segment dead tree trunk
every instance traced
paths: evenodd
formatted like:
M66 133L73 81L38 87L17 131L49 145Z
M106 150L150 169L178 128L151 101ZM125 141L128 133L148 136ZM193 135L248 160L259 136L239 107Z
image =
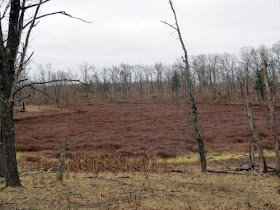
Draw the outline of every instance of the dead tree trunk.
M254 119L252 113L251 104L249 100L247 102L247 110L248 114L249 122L254 139L257 146L258 151L259 155L260 158L263 166L263 172L266 173L267 171L267 167L265 159L263 152L263 150L261 146L260 141L258 134L256 130L256 125L255 127Z
M262 51L261 55L263 70L264 77L264 81L267 93L268 100L269 114L269 126L270 126L273 139L273 142L275 154L276 164L276 173L279 174L280 172L280 167L279 162L280 164L279 153L279 145L277 137L277 134L275 126L275 98L270 87L269 82L268 74L267 65L264 53Z
M179 38L184 54L183 59L185 66L186 78L187 86L189 94L189 99L192 111L193 121L194 136L198 144L199 156L200 154L201 170L202 172L206 172L206 157L204 149L204 143L199 131L198 124L198 115L197 110L196 103L194 98L192 81L190 73L188 58L187 50L186 49L182 36L178 22L176 13L172 0L169 0L169 3L174 16L175 22L175 26L164 21L162 23L166 24L172 28L177 32Z
M0 140L0 177L4 177L5 176L4 165L3 159L4 160L3 154L3 150L2 143Z
M63 176L65 161L66 153L67 145L69 145L69 141L68 143L67 139L65 139L62 146L60 157L59 167L57 176L57 180L62 181L63 181Z

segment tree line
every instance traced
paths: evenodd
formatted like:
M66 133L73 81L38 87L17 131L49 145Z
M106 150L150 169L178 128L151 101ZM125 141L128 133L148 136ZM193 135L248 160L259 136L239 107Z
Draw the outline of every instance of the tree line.
M31 79L25 81L27 82L34 81L43 83L47 81L58 81L47 84L40 84L29 86L29 90L25 90L24 94L31 97L25 101L32 104L64 104L75 103L79 95L98 99L114 101L120 101L124 99L135 99L145 101L153 100L180 99L188 97L186 77L186 73L182 59L178 59L172 65L167 65L160 62L150 65L141 64L133 65L123 63L109 67L98 68L92 64L84 63L79 65L73 70L64 71L56 70L50 63L44 66L40 65L37 68L37 74ZM280 41L270 47L262 46L258 48L248 47L242 47L237 55L228 53L218 54L202 54L189 57L190 75L194 88L194 93L199 100L205 102L213 102L226 103L232 101L239 101L248 97L253 100L260 101L264 100L265 92L265 87L263 75L263 70L260 52L264 52L268 65L268 73L274 94L276 94L279 85L280 73ZM23 74L23 80L29 78L28 74ZM80 83L71 81L79 77ZM23 91L17 94L23 94ZM23 81L20 85L24 85Z

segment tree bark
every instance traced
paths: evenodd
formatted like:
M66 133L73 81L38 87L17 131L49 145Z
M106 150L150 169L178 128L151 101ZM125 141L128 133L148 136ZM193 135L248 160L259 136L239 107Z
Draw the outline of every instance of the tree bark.
M2 128L1 133L1 138L3 145L2 150L3 148L3 163L5 171L5 175L6 187L10 187L8 186L14 187L21 186L20 180L19 178L17 164L16 156L15 135L14 131L13 110L13 105L11 105L7 99L0 105L2 105L2 109L1 128Z
M4 158L3 155L3 149L2 145L3 145L1 141L0 142L0 177L5 177L4 165L3 158Z
M270 126L273 139L273 143L275 155L276 167L276 173L279 174L280 172L280 165L279 150L279 146L275 124L275 98L270 87L269 82L268 74L267 65L264 53L262 51L261 55L263 70L265 87L266 87L268 101L269 113L269 126Z
M259 155L260 158L263 166L263 172L266 173L267 171L267 167L265 159L263 152L263 150L261 146L260 141L258 134L256 130L256 125L255 127L254 119L252 113L251 104L249 100L247 102L247 110L248 114L249 122L254 139L257 146L258 151Z
M15 72L16 60L18 52L19 42L20 44L21 29L23 18L23 10L20 16L21 7L20 9L20 0L11 1L9 17L8 35L5 47L3 40L2 26L0 28L0 85L0 121L1 135L0 135L2 146L2 150L1 152L3 157L2 162L4 167L5 175L6 187L14 187L21 186L18 173L16 156L15 135L14 130L13 111L14 103L12 100L12 94L13 86L15 79Z

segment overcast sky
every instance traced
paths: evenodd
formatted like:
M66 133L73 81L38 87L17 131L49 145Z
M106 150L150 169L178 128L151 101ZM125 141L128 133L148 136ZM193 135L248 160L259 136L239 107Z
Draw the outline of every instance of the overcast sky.
M172 13L167 0L53 0L42 8L41 13L64 10L72 15L95 22L88 24L59 15L45 18L34 30L29 51L35 51L32 64L33 68L37 65L51 63L58 69L77 68L77 65L86 62L99 67L117 65L121 63L138 64L151 64L158 62L170 64L182 55L182 51L176 35L172 29L159 21L163 20L174 24ZM248 46L258 47L263 44L269 46L280 41L280 0L174 0L175 5L184 40L190 55L228 52L237 53L241 47Z

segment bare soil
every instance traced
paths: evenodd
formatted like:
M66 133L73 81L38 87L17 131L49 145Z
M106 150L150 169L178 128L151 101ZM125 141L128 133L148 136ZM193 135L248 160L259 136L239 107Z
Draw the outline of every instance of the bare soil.
M16 119L15 128L18 151L29 151L40 152L51 155L58 156L63 139L67 138L70 143L69 148L69 154L79 152L86 153L109 154L115 153L124 156L137 156L142 154L148 150L152 153L161 157L171 157L196 152L197 147L196 142L192 137L192 119L188 104L156 103L143 103L139 104L127 103L114 104L104 105L89 104L82 106L70 107L64 108L63 112L56 112L52 115L36 116L29 117L24 119L20 118ZM205 143L205 148L207 152L218 152L222 153L247 152L248 142L251 137L245 105L198 104L199 118L199 123ZM257 127L264 149L272 149L272 141L267 121L267 107L258 105L253 107L253 113ZM279 114L279 108L276 108L277 113L276 118Z

